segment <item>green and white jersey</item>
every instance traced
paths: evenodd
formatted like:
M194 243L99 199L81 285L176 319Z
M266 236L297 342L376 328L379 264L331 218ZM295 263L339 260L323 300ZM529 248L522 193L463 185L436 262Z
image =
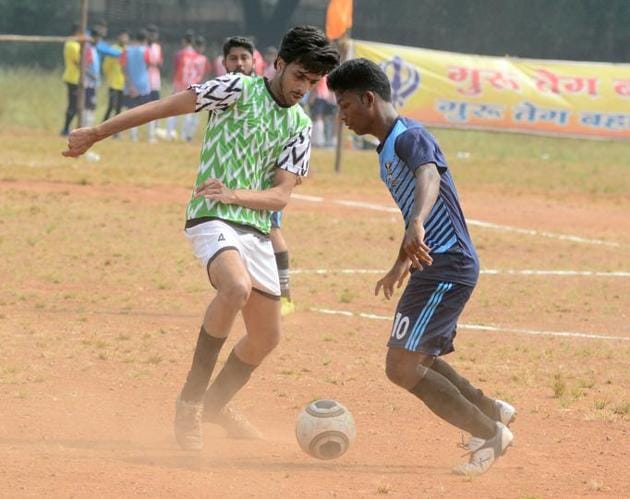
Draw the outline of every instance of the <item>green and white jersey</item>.
M211 112L200 155L200 164L195 186L199 186L210 177L220 180L230 189L264 190L272 187L276 168L280 168L300 176L307 176L310 156L311 120L299 105L288 107L281 106L274 99L265 79L237 74L227 74L202 84L190 86L197 96L196 112L206 110ZM194 192L187 208L187 226L192 225L199 219L214 218L253 227L267 235L270 231L270 211L248 208L195 197Z

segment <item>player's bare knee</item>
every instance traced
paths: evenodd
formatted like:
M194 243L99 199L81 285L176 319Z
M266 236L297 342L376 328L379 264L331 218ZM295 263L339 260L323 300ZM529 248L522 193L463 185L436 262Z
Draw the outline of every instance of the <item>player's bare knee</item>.
M244 307L248 300L251 293L251 283L244 279L238 279L218 289L218 293L221 298L227 302L240 309Z
M387 355L385 372L390 381L395 384L406 389L415 384L415 370L416 364L409 361L409 358L395 353L390 353L394 350L390 350Z
M280 335L279 331L270 331L266 333L268 334L260 335L254 339L258 350L265 356L272 352L280 343Z

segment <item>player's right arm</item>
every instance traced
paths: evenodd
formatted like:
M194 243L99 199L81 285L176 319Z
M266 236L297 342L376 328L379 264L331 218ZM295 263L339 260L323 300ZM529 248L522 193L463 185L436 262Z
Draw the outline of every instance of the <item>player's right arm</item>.
M382 288L385 297L389 300L393 295L394 287L400 288L404 282L409 272L410 264L410 260L406 252L402 243L401 244L397 257L391 269L386 274L386 275L377 282L375 288L375 296L377 296Z
M67 157L77 157L85 153L93 144L110 136L128 129L136 127L158 119L194 112L196 107L196 95L194 91L187 90L159 100L150 102L126 111L110 119L95 127L81 128L72 131L68 138L68 148L61 153Z

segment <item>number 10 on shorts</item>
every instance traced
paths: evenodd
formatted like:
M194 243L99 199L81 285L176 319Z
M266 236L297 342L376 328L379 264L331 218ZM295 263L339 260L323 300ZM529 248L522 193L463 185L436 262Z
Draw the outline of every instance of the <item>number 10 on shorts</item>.
M392 330L391 337L399 340L403 339L406 335L409 327L409 316L403 316L399 311L396 315Z

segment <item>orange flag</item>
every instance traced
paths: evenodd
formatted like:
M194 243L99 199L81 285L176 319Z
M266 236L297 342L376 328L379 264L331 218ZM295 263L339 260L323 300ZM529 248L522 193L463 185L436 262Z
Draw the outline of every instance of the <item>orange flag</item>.
M352 24L353 0L330 0L327 11L326 22L326 34L328 38L332 40L340 38L351 28Z

